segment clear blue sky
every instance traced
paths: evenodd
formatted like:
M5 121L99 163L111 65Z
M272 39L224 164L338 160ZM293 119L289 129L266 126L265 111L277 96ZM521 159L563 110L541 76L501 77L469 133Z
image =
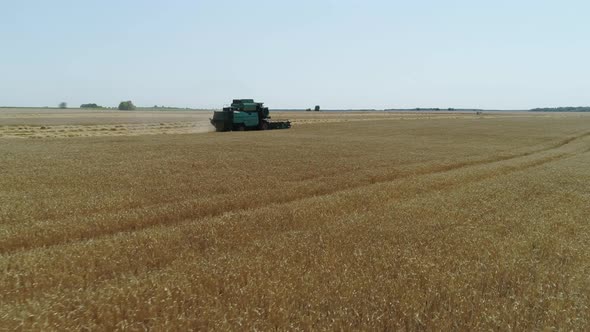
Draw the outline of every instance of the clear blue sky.
M590 105L590 1L500 0L436 0L396 1L306 0L288 1L266 0L239 1L221 0L190 1L112 0L60 0L46 1L20 0L0 2L0 105L27 106L54 106L64 100L72 107L88 101L114 107L119 101L130 99L141 106L166 105L198 107L220 107L233 98L255 98L274 108L305 108L318 104L325 108L470 107L515 109L541 106Z

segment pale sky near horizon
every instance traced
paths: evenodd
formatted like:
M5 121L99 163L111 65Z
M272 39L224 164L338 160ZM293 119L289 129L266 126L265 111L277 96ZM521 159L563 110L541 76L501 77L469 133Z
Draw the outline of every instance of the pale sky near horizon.
M93 102L106 106L116 106L119 101L131 99L139 106L159 105L216 109L234 98L255 98L273 108L307 108L318 104L327 109L440 107L502 109L524 109L539 107L590 105L590 2L570 0L559 1L533 0L509 1L447 0L388 1L314 0L285 1L259 0L248 1L226 0L183 1L97 0L12 1L0 0L0 106L55 106L63 100L72 106Z

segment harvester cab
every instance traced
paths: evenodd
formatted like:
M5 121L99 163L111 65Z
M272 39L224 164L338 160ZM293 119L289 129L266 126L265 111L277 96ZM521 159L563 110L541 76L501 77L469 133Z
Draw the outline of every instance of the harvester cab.
M286 129L291 127L290 121L271 121L268 108L262 103L256 102L252 99L234 99L230 107L225 107L220 111L215 111L211 120L211 124L216 127L216 131L235 131L253 130Z

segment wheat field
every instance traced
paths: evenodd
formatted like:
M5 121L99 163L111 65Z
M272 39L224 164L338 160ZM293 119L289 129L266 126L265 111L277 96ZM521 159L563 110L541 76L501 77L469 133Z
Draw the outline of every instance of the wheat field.
M221 133L185 130L207 120L177 117L125 120L19 115L0 116L0 330L95 330L99 331L198 330L589 330L590 320L590 114L504 114L284 113L275 115L295 122L291 130ZM151 128L149 132L120 129L123 133L108 135L95 127L130 128L137 123ZM160 123L178 123L179 131L158 127ZM20 126L34 133L14 136ZM38 134L56 126L65 132Z

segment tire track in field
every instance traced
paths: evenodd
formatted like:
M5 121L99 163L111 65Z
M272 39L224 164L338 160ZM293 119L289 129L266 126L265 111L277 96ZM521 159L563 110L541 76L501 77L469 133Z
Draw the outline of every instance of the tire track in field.
M420 170L393 175L374 176L370 178L369 183L353 184L351 186L339 187L345 190L363 185L378 183L416 175L424 175L456 169L469 166L474 166L522 157L557 148L565 145L575 140L590 136L590 131L582 134L570 137L555 144L550 146L522 153L481 159L479 160L456 163L449 165L431 167ZM128 208L120 208L116 207L99 210L93 209L79 213L64 216L61 219L71 219L75 217L76 221L80 219L91 219L95 216L99 216L111 215L116 219L116 214L122 211L136 211L165 206L182 205L182 203L194 202L194 199L188 199L180 200L171 198L157 201L159 202L145 204L140 207ZM36 223L40 224L55 221L60 219L59 217L52 217L48 218L28 221L33 225ZM293 182L303 182L312 180L323 179L325 175L307 177ZM302 198L308 195L298 195L295 198L281 197L270 202L283 202L287 200ZM334 191L323 191L312 193L316 195L328 194ZM0 231L3 225L10 224L4 221L0 226ZM241 208L226 210L231 211L240 210ZM221 195L217 197L222 200L225 198ZM205 214L204 217L209 216L212 214ZM0 245L0 254L2 253L2 249ZM13 223L20 223L20 220ZM0 238L0 244L2 243Z
M187 202L194 202L194 200L187 200L165 205L157 204L141 207L133 210L153 212L152 207L161 207L162 213L149 216L136 215L138 218L130 221L117 223L117 227L110 227L106 229L88 229L84 227L78 230L74 237L72 233L62 234L61 240L55 238L55 222L50 223L42 222L46 227L41 226L37 233L50 238L33 240L19 239L26 244L19 246L12 246L11 250L6 250L7 241L0 242L3 246L0 253L4 253L17 250L77 241L81 241L128 231L136 231L146 227L152 227L162 223L172 225L185 219L197 217L205 218L229 212L247 209L255 209L268 203L284 203L311 196L309 192L301 194L284 197L249 206L248 208L239 207L226 210L208 206L210 212L203 214L207 207L200 207L197 214L193 209L187 210L185 205L184 213L179 216L176 207L182 207ZM516 155L499 157L432 168L403 175L387 176L380 178L373 178L367 183L357 184L350 186L340 187L335 190L330 189L317 191L311 194L315 196L327 195L339 191L348 190L369 185L415 176L446 172L467 167L487 164L529 156L542 152L552 150L566 145L576 140L590 136L590 132L571 137L549 147ZM167 217L169 211L166 207L172 207L177 214L173 221ZM88 226L86 223L79 225L79 218L70 221L81 226ZM100 219L104 219L104 214L96 213ZM140 218L145 221L140 224L136 222ZM116 217L116 214L111 217Z
M539 154L555 152L559 149L590 136L590 131L570 137L548 147L510 156L503 156L459 163L440 167L434 167L406 174L373 178L367 182L335 188L327 188L313 192L308 192L253 202L246 207L240 206L235 206L229 209L223 209L227 202L215 205L208 201L186 200L163 205L155 204L130 210L133 218L129 219L129 214L123 215L114 212L111 216L98 213L80 223L80 218L73 218L62 221L44 221L31 225L34 229L35 238L30 237L16 229L12 230L0 228L0 255L5 255L20 251L97 239L127 232L136 232L144 229L163 225L172 226L190 219L194 221L246 210L254 210L272 204L284 204L312 197L328 196L335 193L408 178L449 172L479 166L491 165L497 163L519 160L523 158L533 158ZM573 156L581 152L577 150L540 158L517 165L501 166L496 170L474 178L479 181L502 174L523 170L561 159ZM110 217L116 220L105 225L104 220ZM175 215L171 217L169 211L174 211ZM159 211L154 214L154 207Z
M481 170L475 170L468 174L454 173L450 177L444 172L433 173L415 180L410 177L399 179L399 184L389 181L373 185L368 185L336 191L327 195L311 196L282 203L274 203L264 207L225 212L221 215L209 217L205 224L198 223L199 219L182 220L174 224L175 228L164 234L158 229L166 229L169 225L161 224L133 231L132 242L153 241L153 245L143 249L153 253L170 251L171 247L177 246L181 248L188 247L203 253L208 247L216 245L209 238L213 235L218 236L244 226L249 233L240 238L239 245L252 240L252 230L260 237L270 232L276 232L276 228L259 227L255 216L265 216L271 211L294 211L293 204L309 202L312 210L321 208L331 204L329 200L324 200L329 196L337 196L350 201L362 196L357 189L375 186L375 190L380 191L382 196L392 188L401 188L385 200L391 202L410 199L436 191L444 191L470 184L539 166L555 161L573 157L579 154L577 148L570 152L563 152L539 158L532 158L521 163L502 165ZM116 248L116 243L127 241L130 237L120 232L113 237L103 236L86 243L80 248L76 242L48 247L37 252L21 251L7 257L3 264L13 268L4 270L11 275L3 277L5 286L9 287L15 277L24 274L38 279L44 270L48 270L61 257L69 257L74 260L82 260L79 264L75 262L68 263L64 274L68 275L88 263L81 253L101 252L102 248ZM108 268L110 260L106 258L89 264L102 273L93 277L102 285L113 279L136 276L137 270L145 270L144 261L132 261L129 265L118 263ZM57 286L61 289L76 289L95 282L84 280L63 284L59 279L43 281L39 284L33 284L25 290L29 297L42 298ZM170 254L149 262L149 273L155 273L173 264L180 259L173 250ZM136 249L126 246L125 250L110 253L131 258ZM18 290L11 290L2 297L6 302L20 296ZM332 217L349 214L355 205L349 204ZM382 200L370 202L369 207L384 204ZM279 232L292 231L290 227L283 229L279 226ZM36 264L24 264L30 259L34 260ZM342 204L341 198L333 201ZM242 220L249 222L242 226ZM304 227L309 224L303 224L296 227ZM191 241L184 244L178 242ZM98 268L104 264L106 268ZM32 265L34 270L28 270ZM158 238L153 239L156 233Z

